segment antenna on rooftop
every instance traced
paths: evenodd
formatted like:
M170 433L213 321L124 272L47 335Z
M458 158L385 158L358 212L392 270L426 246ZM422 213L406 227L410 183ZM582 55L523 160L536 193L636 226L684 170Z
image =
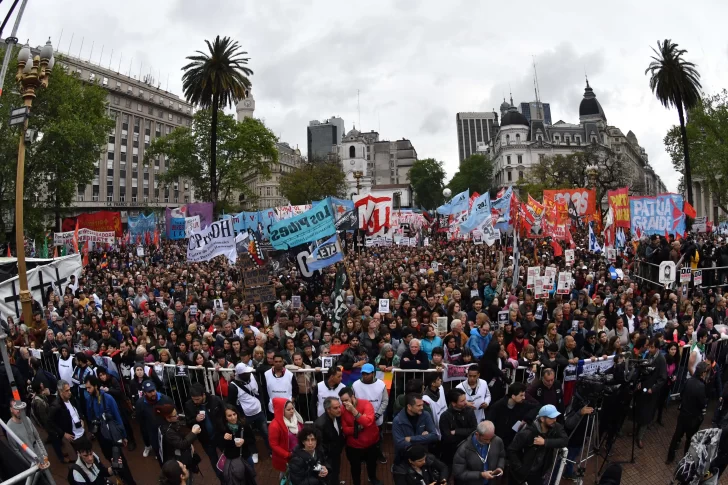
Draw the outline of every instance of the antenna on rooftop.
M535 61L535 55L533 58L534 80L534 86L537 105L537 113L540 119L545 122L544 117L542 110L542 105L540 101L540 94L538 82L537 71Z
M92 57L95 44L95 41L92 41L92 47L90 52L89 61L90 62Z
M72 33L72 35L71 39L69 43L69 47L67 51L69 55L70 55L72 43L75 35L75 33Z
M360 91L358 88L357 93L357 102L358 118L358 122L360 126L360 131L361 129L361 121L360 102Z

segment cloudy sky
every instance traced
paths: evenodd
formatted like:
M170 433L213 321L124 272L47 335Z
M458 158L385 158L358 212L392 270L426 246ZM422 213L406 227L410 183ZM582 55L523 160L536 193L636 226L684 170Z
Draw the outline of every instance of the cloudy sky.
M698 64L706 93L726 88L728 49L724 21L728 13L728 2L701 0L699 8L687 8L685 1L613 1L603 5L566 0L555 3L401 0L359 2L312 0L121 0L29 0L17 37L39 46L49 37L60 50L106 66L110 65L135 75L151 73L174 93L181 94L181 70L187 55L205 47L204 40L227 35L237 40L249 54L258 115L283 140L305 151L307 121L336 115L344 118L347 131L355 124L363 130L378 130L382 139L410 138L420 158L433 157L444 162L448 175L452 176L458 164L455 113L497 109L511 87L515 103L534 99L532 59L536 60L542 101L550 102L553 120L576 122L586 72L610 124L634 132L669 189L676 189L678 179L661 143L667 129L678 120L676 112L664 109L651 94L644 72L657 39L671 38L688 51L687 58ZM357 90L361 108L357 112Z

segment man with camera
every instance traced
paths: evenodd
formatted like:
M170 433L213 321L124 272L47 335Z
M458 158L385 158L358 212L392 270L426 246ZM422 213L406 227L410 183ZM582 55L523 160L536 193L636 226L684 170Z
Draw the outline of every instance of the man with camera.
M660 342L658 337L653 337L650 341L648 347L648 353L647 357L650 361L646 371L641 375L635 398L635 404L637 408L636 420L639 427L637 433L637 444L639 448L644 448L643 440L648 426L654 417L660 392L667 380L667 366L665 358L660 351Z
M126 433L118 407L113 397L102 390L99 378L93 375L88 375L85 379L85 388L88 395L86 403L87 417L90 427L91 434L97 437L100 447L106 459L112 461L112 468L117 469L119 475L127 485L136 485L121 448L127 444Z
M561 413L554 406L549 404L539 410L536 420L528 424L519 431L507 450L511 479L511 483L519 484L539 485L550 482L544 480L545 475L550 472L557 450L568 445L568 437L562 425L556 422Z
M679 441L684 434L686 439L683 452L687 453L692 437L699 429L704 417L708 401L706 390L705 380L710 370L710 363L703 361L698 364L692 378L688 379L686 383L685 388L681 395L682 398L680 410L675 431L670 444L666 463L669 464L674 461Z
M94 453L91 441L84 436L73 442L73 447L78 455L76 462L70 466L69 472L67 478L69 485L104 485L108 483L108 479L114 475L115 470L127 463L117 460L109 467L102 467L98 456Z
M574 468L574 462L579 455L585 440L586 434L589 430L587 426L589 422L589 416L595 412L594 407L589 406L590 403L586 396L582 395L582 389L587 391L589 387L583 388L577 384L577 388L565 413L565 427L569 437L567 460L564 472L564 478L569 479L575 479Z

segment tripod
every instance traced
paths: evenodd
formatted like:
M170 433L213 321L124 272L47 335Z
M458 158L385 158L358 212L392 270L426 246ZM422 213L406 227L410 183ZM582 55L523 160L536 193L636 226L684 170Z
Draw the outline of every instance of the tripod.
M586 474L586 465L590 459L595 458L594 475L594 483L597 484L599 475L602 472L598 465L599 451L601 447L600 438L600 420L599 418L603 403L603 395L593 399L587 399L581 409L585 407L590 407L594 410L589 414L585 414L580 417L579 422L570 435L569 438L578 430L583 420L586 416L586 421L584 437L582 441L581 451L577 461L569 459L565 453L563 459L564 463L569 462L575 464L576 474L576 484L583 485Z

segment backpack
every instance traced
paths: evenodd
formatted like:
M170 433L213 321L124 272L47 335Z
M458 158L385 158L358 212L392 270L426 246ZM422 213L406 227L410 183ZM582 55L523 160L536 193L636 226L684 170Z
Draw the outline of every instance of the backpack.
M76 470L84 479L83 483L89 485L92 483L85 471L78 465L78 464L74 463L69 466L67 477L68 484L81 483L74 479L73 474ZM99 459L95 456L95 462L96 466L99 466Z

